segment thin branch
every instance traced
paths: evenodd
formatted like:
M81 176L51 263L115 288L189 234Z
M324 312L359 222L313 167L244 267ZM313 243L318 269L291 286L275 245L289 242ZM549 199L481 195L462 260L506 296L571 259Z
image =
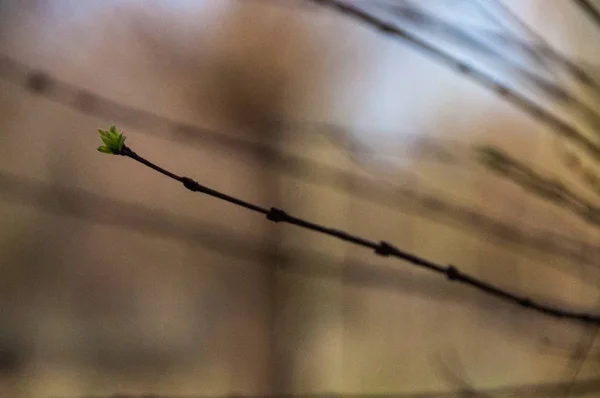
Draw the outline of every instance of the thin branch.
M564 318L589 324L600 324L600 316L561 309L538 303L527 297L514 294L462 272L452 265L443 266L401 250L386 241L375 242L335 229L301 219L291 215L280 209L272 207L267 209L216 191L201 184L188 177L176 175L165 170L140 156L123 144L119 154L139 162L181 183L190 191L203 193L246 208L265 215L269 221L286 223L317 232L372 250L379 256L392 257L409 262L414 265L445 276L451 281L463 283L487 294L528 309L534 310L543 314L559 318Z
M480 162L485 165L491 170L506 177L531 192L537 196L569 210L584 221L596 227L600 227L600 208L594 204L579 196L566 187L564 183L554 179L550 179L543 177L527 166L523 164L496 148L490 147L483 147L478 150L480 157Z

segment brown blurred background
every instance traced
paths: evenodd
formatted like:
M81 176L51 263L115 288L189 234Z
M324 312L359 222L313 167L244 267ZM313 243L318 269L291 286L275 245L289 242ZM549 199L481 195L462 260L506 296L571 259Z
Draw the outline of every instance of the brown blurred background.
M31 397L154 393L168 396L343 393L426 397L465 396L463 390L477 390L481 396L600 396L599 353L592 328L515 307L407 264L292 226L268 223L261 215L194 193L129 159L98 154L97 129L117 124L133 150L177 174L187 175L215 189L265 207L278 206L295 215L374 240L382 240L442 264L450 264L504 288L565 309L600 313L598 292L600 256L598 228L485 169L471 155L475 144L493 143L534 168L573 184L579 194L598 204L598 196L586 189L560 158L581 151L515 105L411 46L330 8L299 0L25 0L0 3L0 397ZM477 37L513 37L536 46L543 40L598 77L600 28L574 0L423 0L407 2ZM584 129L587 115L504 66L507 58L580 97L594 110L595 94L501 40L487 40L488 53L416 19L397 22L436 46L478 66L505 84ZM389 1L346 1L393 19ZM586 159L589 169L600 176L595 159Z

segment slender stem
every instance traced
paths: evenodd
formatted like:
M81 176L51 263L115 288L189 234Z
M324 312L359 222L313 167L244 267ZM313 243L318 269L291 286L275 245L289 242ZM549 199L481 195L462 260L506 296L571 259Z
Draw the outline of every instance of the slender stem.
M200 192L266 215L267 219L274 222L284 222L324 234L364 247L372 249L377 255L394 257L406 261L415 265L446 276L449 280L463 283L488 294L520 306L537 311L546 315L574 320L589 324L600 325L600 316L586 313L579 313L556 308L546 305L537 303L527 297L517 295L461 272L454 265L443 266L403 251L384 241L375 242L338 230L307 221L290 215L281 209L273 208L267 209L231 196L222 193L202 185L188 177L182 177L166 170L143 158L124 145L120 154L133 159L164 175L180 182L188 189L194 192Z
M178 181L183 183L182 177L168 171L143 158L129 148L124 144L121 150L120 155L124 156L129 157L151 168L160 173Z
M269 210L231 196L222 193L202 185L191 179L191 178L179 176L155 164L140 156L124 144L119 155L128 157L143 164L164 175L184 184L185 187L193 191L201 192L206 194L246 208L263 214L268 214Z

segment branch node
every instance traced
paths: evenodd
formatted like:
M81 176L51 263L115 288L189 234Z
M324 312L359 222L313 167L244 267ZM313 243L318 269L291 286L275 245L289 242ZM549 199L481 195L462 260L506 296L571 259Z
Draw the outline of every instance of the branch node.
M280 209L272 207L266 216L267 219L274 222L284 222L288 220L289 218L288 214L284 211Z
M394 255L399 253L398 249L393 246L387 242L383 241L381 241L375 250L375 253L382 256L387 256Z
M183 177L182 176L181 181L186 188L191 191L195 192L202 191L202 188L199 183L188 177Z
M446 269L446 275L449 280L453 281L461 278L462 275L461 274L459 270L455 267L451 265L449 265Z

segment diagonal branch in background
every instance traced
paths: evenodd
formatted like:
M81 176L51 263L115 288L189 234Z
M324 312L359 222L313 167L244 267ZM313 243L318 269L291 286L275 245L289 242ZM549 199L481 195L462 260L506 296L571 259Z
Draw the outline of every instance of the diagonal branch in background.
M475 0L480 10L497 23L509 36L523 41L522 46L516 46L529 53L533 59L553 76L555 81L561 81L562 77L556 71L560 69L567 72L569 76L586 89L597 95L600 94L600 85L579 65L568 58L558 53L546 39L536 32L507 6L500 0L493 0L489 1ZM600 177L585 166L584 161L567 146L563 139L558 139L552 147L556 152L561 162L583 185L600 198ZM510 25L516 25L518 31L522 32L526 37L521 39L519 34L511 32L510 28L501 23L502 17L496 14L504 15ZM490 5L496 12L487 9Z
M474 0L474 3L477 8L504 31L507 35L508 42L525 51L541 66L549 72L555 77L557 76L552 69L549 61L556 61L556 59L548 58L545 53L548 51L554 53L553 49L548 46L547 42L508 7L500 0L483 1L481 0ZM517 26L517 30L525 34L525 39L513 30L502 22L506 22L513 27ZM490 6L496 8L495 12L488 10ZM559 62L560 66L564 66L564 62ZM497 34L498 38L504 37Z
M418 6L405 1L401 4L395 1L383 2L383 7L388 7L405 20L417 24L430 25L430 30L441 29L442 33L467 47L492 56L503 62L507 62L499 52L485 44L489 43L499 46L504 46L524 52L534 61L549 71L554 78L558 80L558 75L552 70L551 66L555 66L567 72L570 77L596 94L600 94L600 83L593 78L584 68L561 53L535 32L506 6L497 0L492 4L537 41L533 44L510 32L502 33L480 28L464 28L454 27L443 19L428 13ZM594 126L598 126L599 117L595 110L576 98L564 88L557 85L508 62L509 66L529 80L539 89L553 99L571 106L575 112L579 112ZM569 167L572 172L576 173L579 180L595 193L600 195L600 179L586 170L582 170ZM476 2L487 16L496 20L496 16L479 2ZM267 4L279 5L277 0L262 0ZM374 1L368 4L379 4ZM569 157L576 156L570 153Z
M465 29L454 25L435 15L430 13L420 6L409 2L405 2L387 5L383 9L407 24L424 32L426 36L431 36L435 38L440 38L457 43L463 48L485 56L491 59L495 68L504 65L504 69L512 72L524 82L529 84L552 101L558 103L568 109L570 114L579 114L591 127L593 132L597 132L600 128L600 114L566 89L549 80L543 76L526 69L522 66L511 60L494 47L487 44L486 40L495 39L494 34L481 29ZM539 54L533 51L534 56Z
M600 94L600 83L596 80L581 66L577 62L573 61L566 56L562 54L547 42L538 34L534 31L505 5L499 0L493 0L492 4L511 19L538 42L530 44L526 42L500 35L497 36L498 41L510 43L530 53L535 58L543 64L547 61L553 61L565 69L580 83ZM493 17L483 4L483 0L477 0L477 4L489 15ZM488 5L491 3L487 1L484 3Z
M428 32L433 32L434 37L446 37L465 47L493 58L502 62L532 83L553 99L570 107L573 113L578 112L583 115L596 132L600 126L598 113L566 90L546 79L521 68L513 62L507 59L496 49L487 45L483 38L491 34L486 31L478 29L472 32L453 25L438 17L429 13L424 9L408 1L398 3L386 4L382 6L385 11L390 13L412 26ZM576 170L570 166L569 170L576 172L579 179L586 187L596 194L600 193L600 179L586 170Z
M596 161L600 162L600 147L577 129L521 94L500 84L493 78L484 72L472 67L457 59L448 53L436 47L395 25L381 20L370 13L340 0L305 0L327 6L344 14L354 18L384 33L400 39L420 50L427 55L463 74L521 108L535 118L551 127L556 134L569 140L584 150Z
M490 147L481 147L478 150L482 162L492 170L506 177L539 197L552 202L557 205L568 210L586 222L596 227L600 227L600 207L595 205L580 197L567 188L562 182L548 179L540 175L525 165L496 148Z
M559 158L565 167L578 178L580 183L584 185L588 190L592 192L598 197L600 197L600 176L590 167L584 161L580 156L574 152L563 146L563 147L554 149L558 152Z
M292 216L281 209L272 207L268 209L220 192L203 185L188 177L175 174L155 164L140 156L124 144L124 138L122 134L107 138L106 133L100 130L103 140L113 154L124 156L132 159L170 178L183 184L185 188L193 192L199 192L265 215L268 221L286 223L330 236L365 248L372 249L377 255L385 257L394 257L430 271L446 276L448 280L465 284L489 295L520 306L550 316L578 321L588 324L600 325L600 316L556 308L544 304L540 304L527 297L517 295L464 273L452 265L446 266L440 265L417 256L403 251L385 241L376 242L335 229L327 227ZM117 130L113 125L111 132Z
M468 27L462 27L430 12L421 5L404 0L402 3L385 4L380 7L385 13L386 20L401 21L411 27L417 29L435 39L441 39L458 44L464 49L493 58L494 65L502 64L532 80L535 85L548 92L555 97L564 96L565 94L535 70L531 71L525 69L519 64L502 53L498 47L503 44L510 44L515 47L524 49L531 59L542 65L543 63L538 52L533 49L527 44L487 29Z
M541 37L534 32L505 6L498 1L495 1L496 6L505 14L506 14L524 29L537 38L540 43L529 43L525 40L521 40L511 35L506 35L488 31L481 29L477 29L476 35L481 35L498 43L507 44L525 51L541 63L544 61L551 61L557 63L571 73L572 77L589 88L594 88L600 95L600 83L586 71L579 60L573 61L543 40L539 40ZM291 8L303 12L313 12L318 9L304 0L289 0L284 2L280 0L231 0L240 3L258 3L270 6L277 7ZM489 17L491 13L484 8L481 4L482 0L478 0L478 5ZM388 0L388 4L396 4L397 0ZM371 0L374 4L375 0Z
M488 10L488 6L493 6L497 13L503 14L527 36L535 42L527 44L528 39L523 39L523 50L527 51L547 70L553 75L556 80L560 79L553 66L564 69L579 83L596 94L600 94L600 84L589 75L582 66L560 54L540 35L529 26L506 5L500 0L477 0L480 9L490 18L495 20L500 19L493 11ZM600 176L586 166L584 160L567 147L562 140L558 140L553 148L557 153L564 166L578 178L580 183L582 183L597 196L600 196ZM511 33L508 28L502 27L508 34L519 39L519 35Z
M482 29L477 29L474 34L479 35L501 44L506 44L522 50L528 53L540 63L551 61L556 63L571 73L572 77L589 88L594 88L600 95L600 83L596 80L579 64L586 61L572 60L547 43L543 41L539 35L534 32L522 21L504 5L495 0L496 7L506 14L530 34L538 39L539 43L529 43L525 40L521 40L513 35L507 35ZM260 3L269 6L291 8L304 12L313 12L318 10L304 0L290 0L283 2L280 0L232 0L239 3ZM482 0L478 0L478 5L488 17L493 15L481 5ZM388 0L387 4L396 5L398 0ZM369 1L375 3L376 0Z

